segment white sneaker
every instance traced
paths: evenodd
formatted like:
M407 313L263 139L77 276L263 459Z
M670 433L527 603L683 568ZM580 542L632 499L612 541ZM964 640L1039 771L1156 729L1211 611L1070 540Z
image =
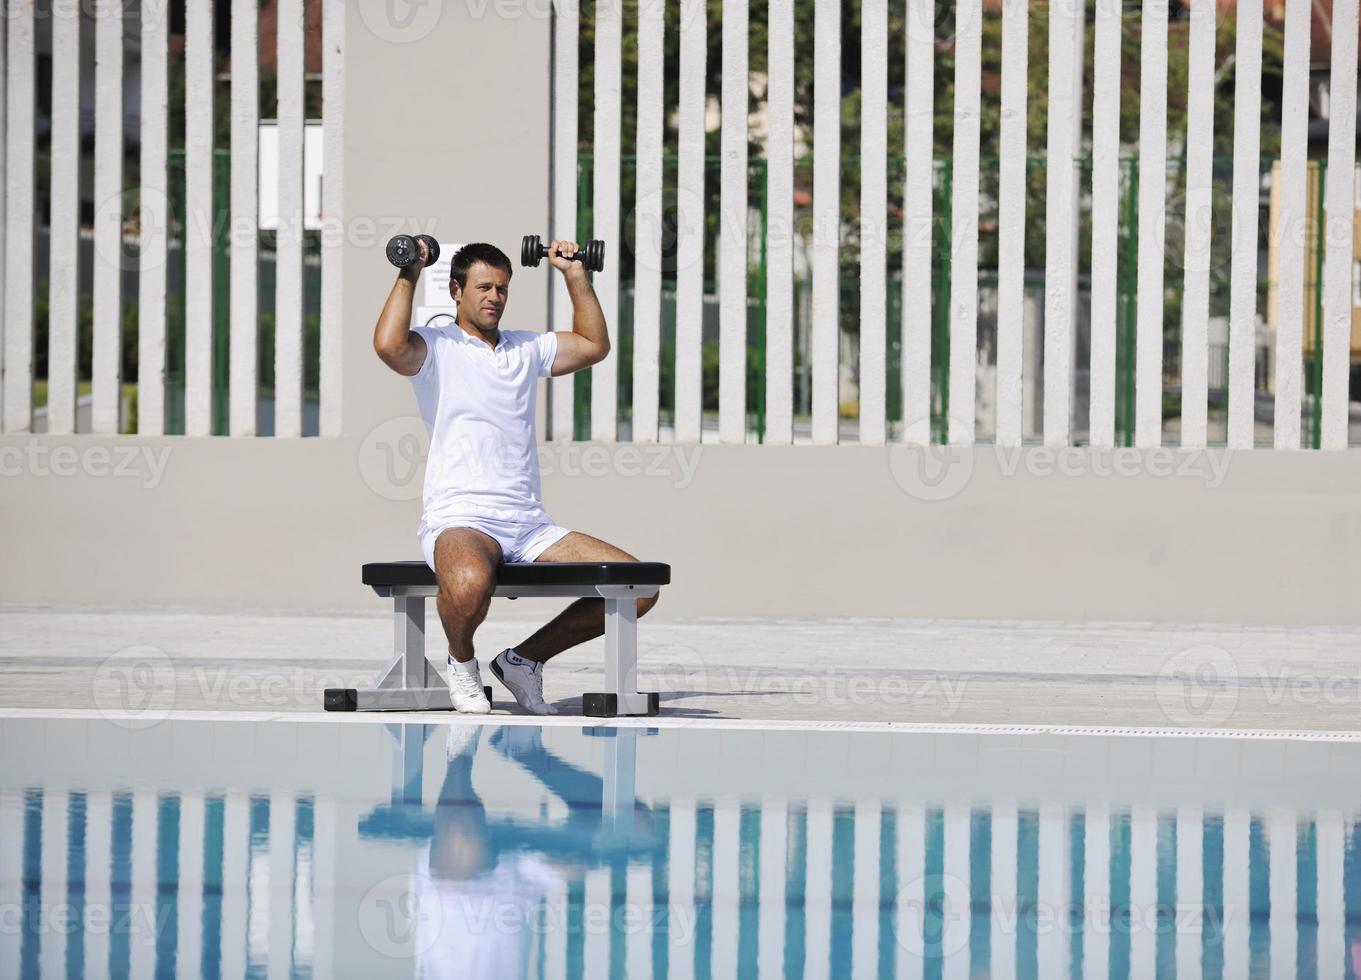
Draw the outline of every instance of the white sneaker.
M542 664L519 658L510 647L500 653L491 663L491 670L513 696L521 708L530 713L538 715L556 715L558 710L544 701L542 691Z
M470 755L475 752L483 726L475 725L451 724L448 728L446 739L446 762L452 762L465 755Z
M453 705L457 712L470 714L488 714L491 710L491 706L485 694L477 661L473 659L470 670L467 666L446 662L447 678Z

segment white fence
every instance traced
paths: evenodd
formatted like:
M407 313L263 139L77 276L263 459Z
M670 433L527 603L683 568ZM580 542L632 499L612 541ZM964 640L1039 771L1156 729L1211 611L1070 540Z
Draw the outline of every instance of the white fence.
M258 146L260 86L259 0L184 0L184 106L170 104L171 3L148 0L139 4L9 0L4 21L5 195L3 363L0 367L0 431L32 431L34 418L35 316L34 247L39 189L35 173L38 45L52 45L51 155L46 432L66 435L77 428L79 235L81 230L81 91L92 59L80 57L83 32L94 34L93 287L90 431L120 432L123 305L122 277L124 262L136 268L137 433L159 435L167 431L167 268L171 254L183 250L186 283L183 317L183 432L197 437L214 432L214 378L222 373L214 332L220 269L215 255L225 235L229 256L230 353L226 431L239 437L257 434L260 276ZM277 284L274 295L274 432L283 437L303 434L303 254L304 0L277 0L278 179ZM325 134L330 169L325 186L325 230L339 227L342 195L344 4L312 4L323 15ZM339 246L322 249L319 433L339 435L340 310L334 301L344 252ZM227 2L231 7L230 140L226 147L214 146L215 14ZM178 211L168 177L172 115L184 112L184 206ZM140 146L138 187L124 194L124 138ZM214 188L217 149L230 150L230 190ZM124 92L135 92L140 132L124 133ZM137 66L124 65L127 52L138 54Z
M578 46L584 26L592 29L592 232L622 254L622 222L631 214L636 275L630 435L637 442L659 440L664 155L664 127L677 125L674 438L697 442L703 429L702 309L705 292L705 140L710 102L717 99L720 158L717 253L712 257L720 302L717 439L747 442L748 151L755 109L762 119L769 193L763 365L764 442L793 442L792 366L797 353L812 363L811 440L831 444L841 439L843 160L860 159L858 441L931 441L934 274L930 257L933 220L933 88L941 53L935 0L906 0L904 64L889 64L889 10L883 0L861 0L860 145L842 146L842 2L814 0L812 123L795 122L796 7L770 4L764 95L753 99L748 4L728 0L720 24L709 24L701 0L600 0L585 26L575 0L554 2L552 222L556 233L574 230L578 214ZM213 433L216 317L214 210L214 0L185 0L185 213L172 214L169 180L169 3L103 4L16 0L6 5L3 71L5 217L0 432L31 431L35 398L34 222L48 220L47 432L75 431L81 345L79 279L82 72L94 71L92 432L120 430L123 239L136 238L137 432L166 432L167 255L183 246L187 281L183 331L185 434ZM985 177L979 152L979 113L996 98L1002 114L997 175L999 325L996 341L996 442L1022 442L1025 247L1027 151L1046 154L1042 435L1050 446L1073 443L1074 372L1090 374L1090 444L1113 446L1116 436L1118 256L1122 23L1137 16L1142 26L1138 155L1144 173L1157 173L1168 156L1168 0L1125 14L1119 0L1063 0L1048 6L1048 128L1043 147L1027 145L1029 3L1002 0L1000 97L983 91L981 57L986 16L982 0L964 0L954 10L953 174L949 208L949 442L974 443L978 328L979 222ZM1139 184L1134 443L1147 448L1163 442L1165 224L1185 220L1180 446L1206 445L1211 152L1215 63L1215 0L1191 2L1185 197L1150 179ZM232 436L258 433L259 0L217 0L231 5L228 425ZM1333 3L1322 310L1321 447L1347 447L1353 261L1357 0ZM1243 449L1254 444L1263 6L1252 1L1237 6L1227 444ZM279 224L274 312L275 433L300 436L304 420L303 255L304 0L278 0ZM1310 0L1285 3L1279 328L1274 341L1274 446L1301 447L1305 240ZM312 0L324 19L325 228L339 227L343 185L345 5ZM340 434L340 284L344 247L323 247L320 325L320 435ZM793 242L796 139L811 147L811 339L796 353ZM50 214L37 213L38 43L52 45ZM888 199L902 196L902 327L896 344L884 344ZM590 437L618 439L621 362L614 356L591 370ZM627 29L638 42L636 196L623 200L621 176ZM139 193L123 194L127 39L138 36ZM1089 257L1092 283L1090 361L1074 364L1079 268ZM574 378L553 382L551 438L572 438ZM888 347L901 348L901 425L886 426ZM612 260L595 283L609 322L620 322L619 264ZM1091 256L1080 256L1079 217L1087 192L1078 158L1090 152ZM902 147L889 146L890 78L904 78ZM666 31L679 31L676 105L666 105ZM708 91L706 56L712 30L722 30L721 90ZM901 187L891 187L887 157L902 151ZM94 66L78 57L85 31L94 31ZM558 330L570 321L560 289L552 302ZM1094 46L1086 51L1087 17L1095 18ZM1082 90L1089 62L1095 90ZM1080 124L1090 99L1093 127Z
M748 442L745 327L748 267L742 258L748 232L747 148L753 108L763 114L769 190L764 442L792 442L791 371L795 340L790 257L796 138L812 146L811 340L802 354L812 365L812 440L838 442L840 244L852 233L860 242L859 442L882 443L887 438L884 321L887 153L904 153L900 436L911 443L932 440L932 221L933 85L941 50L951 48L954 57L953 186L949 197L949 443L970 444L977 438L974 401L977 373L980 182L978 121L984 98L1001 103L997 277L1002 309L996 344L996 442L1010 446L1022 442L1024 233L1026 222L1026 151L1045 153L1044 443L1071 444L1075 369L1090 377L1090 444L1115 445L1117 405L1117 284L1121 157L1136 154L1144 174L1162 173L1168 160L1169 30L1167 0L1126 13L1118 0L1064 0L1048 5L1048 128L1044 147L1026 146L1029 3L1002 0L1000 97L981 91L980 47L986 13L980 0L955 4L953 36L940 43L936 0L906 0L906 65L888 64L888 17L883 0L861 0L860 146L841 146L841 2L814 0L812 125L796 128L794 5L770 4L764 96L752 98L747 4L725 3L720 26L706 21L704 3L681 0L678 19L667 20L665 0L640 0L638 5L637 180L633 233L637 266L632 439L658 440L657 326L661 289L663 110L677 125L675 437L690 442L700 436L699 303L705 280L703 171L707 102L718 98L721 166L716 268L721 305L718 440ZM1207 443L1212 156L1214 120L1217 8L1215 0L1192 0L1189 18L1185 194L1173 196L1160 180L1139 184L1134 444L1147 448L1163 442L1166 224L1184 221L1180 446L1197 449ZM1357 0L1333 3L1322 313L1324 351L1320 447L1347 446L1354 204L1350 183L1356 158ZM1231 295L1227 443L1237 449L1254 445L1263 4L1237 4ZM1275 340L1274 445L1301 447L1307 147L1310 0L1286 0L1280 291L1291 296ZM622 241L619 213L621 0L595 4L593 125L594 235ZM576 227L577 52L581 25L575 0L560 0L555 30L555 219L558 229ZM1121 36L1136 17L1141 25L1138 150L1120 145ZM1080 257L1079 215L1090 195L1092 325L1089 363L1074 364ZM591 437L616 438L618 363L594 367L591 382ZM858 227L847 230L840 200L843 153L860 159ZM904 79L904 146L888 147L889 74ZM663 105L666 29L679 30L678 106ZM571 438L573 378L554 381L554 438ZM706 33L722 29L722 91L704 90ZM596 282L609 322L619 322L617 271L608 269ZM1091 153L1091 185L1084 186L1078 158ZM1089 133L1081 125L1089 97L1094 123ZM1094 47L1086 49L1087 18L1095 20ZM1082 90L1086 65L1096 80L1090 95ZM569 321L559 290L557 327Z

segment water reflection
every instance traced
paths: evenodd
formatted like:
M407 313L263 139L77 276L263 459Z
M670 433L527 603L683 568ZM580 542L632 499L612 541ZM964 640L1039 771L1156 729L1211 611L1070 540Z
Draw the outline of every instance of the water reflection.
M704 781L677 761L693 757L696 733L488 726L348 725L283 760L246 752L242 723L220 723L221 756L196 760L175 751L180 722L128 740L149 776L77 765L89 729L45 722L50 755L39 779L14 754L16 723L5 722L0 788L0 977L70 976L791 977L1129 977L1356 976L1361 962L1361 835L1353 811L1333 806L1222 806L1191 794L1174 804L918 798L893 769L880 769L887 792L810 792L795 779L777 793L767 770L750 769L751 793L661 792L656 787Z

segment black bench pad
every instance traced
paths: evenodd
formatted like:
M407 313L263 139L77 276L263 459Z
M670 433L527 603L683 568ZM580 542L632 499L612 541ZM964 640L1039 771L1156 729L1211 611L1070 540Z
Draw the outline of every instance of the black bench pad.
M664 563L648 562L526 562L522 563L503 563L497 566L497 584L504 586L665 585L670 583L670 566ZM371 586L436 586L436 574L422 561L365 563L362 567L362 583Z

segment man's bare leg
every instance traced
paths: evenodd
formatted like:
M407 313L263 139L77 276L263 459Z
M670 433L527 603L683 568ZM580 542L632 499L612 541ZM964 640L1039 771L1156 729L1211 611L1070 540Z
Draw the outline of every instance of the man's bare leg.
M514 647L515 652L523 658L543 664L561 652L583 642L604 635L604 600L597 598L583 598L575 601L526 640ZM536 561L543 562L611 561L618 562L634 562L639 560L617 547L587 534L573 531L548 548ZM637 616L642 617L656 604L658 596L637 599Z
M501 547L489 535L471 528L448 528L439 535L434 550L436 578L438 583L437 610L448 641L448 650L454 660L464 664L474 657L473 634L486 617L495 588L496 568L502 559Z

